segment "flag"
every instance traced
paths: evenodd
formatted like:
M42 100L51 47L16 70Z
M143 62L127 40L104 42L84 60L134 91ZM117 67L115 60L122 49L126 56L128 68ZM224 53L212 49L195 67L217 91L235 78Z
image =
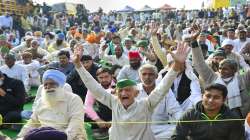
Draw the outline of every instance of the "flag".
M230 3L230 0L213 0L212 5L213 8L216 9L225 7L229 7Z

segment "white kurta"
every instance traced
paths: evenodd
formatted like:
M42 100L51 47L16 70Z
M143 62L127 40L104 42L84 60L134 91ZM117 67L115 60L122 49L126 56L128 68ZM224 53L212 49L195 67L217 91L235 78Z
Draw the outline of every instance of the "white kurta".
M121 66L121 67L125 65L129 65L129 61L128 56L125 56L124 52L121 57L117 58L116 55L108 55L104 53L104 51L99 50L99 58L107 61L113 65L117 65Z
M156 107L152 116L152 121L154 122L175 121L179 120L182 114L182 109L175 97L171 89L169 89L168 93L160 103ZM176 125L175 123L152 123L151 127L156 139L158 140L166 139L170 139L175 129ZM139 93L137 99L145 98L149 96L148 95L144 89L142 83L140 83L139 85L138 83Z
M201 91L200 84L198 80L199 79L194 77L196 77L193 73L193 72L186 69L185 72L188 78L189 76L191 81L190 86L191 91L190 95L191 94L181 105L183 111L186 111L195 107L196 103L200 101L202 96L201 95ZM181 79L181 75L179 75L174 81L174 87L173 92L176 98L179 85ZM162 77L162 73L163 73L167 71L167 68L163 69L159 72L158 77L156 81L159 82L161 81Z
M112 111L112 126L110 130L110 140L155 140L154 135L151 129L150 123L145 122L151 122L151 119L154 109L158 104L166 95L171 86L173 81L177 75L177 72L170 70L168 73L158 86L153 90L149 96L141 100L137 100L126 109L124 107L121 103L117 96L110 94L88 73L86 69L82 67L80 68L76 68L82 80L86 86L92 93L93 96L99 101L110 108Z
M119 74L117 76L117 80L126 79L128 79L136 81L138 84L140 81L140 79L138 70L135 70L130 67L130 65L125 65L119 72Z
M86 140L86 131L85 133L83 122L84 124L84 108L83 103L80 97L79 96L66 91L64 91L61 97L58 101L57 105L52 107L48 106L43 100L45 99L41 98L37 100L37 106L32 110L34 111L30 119L27 124L23 127L21 131L18 135L18 137L23 137L29 131L35 128L42 127L52 127L60 131L64 131L67 135L68 136L68 140Z
M34 60L30 61L32 62L28 64L24 64L23 60L15 62L25 68L29 76L29 86L39 86L41 84L40 81L40 75L37 70L40 68L40 63L38 61Z
M29 80L28 73L24 67L18 64L14 64L10 69L7 65L4 65L0 67L0 71L6 74L8 77L20 80L22 81L25 87L27 93L29 89Z

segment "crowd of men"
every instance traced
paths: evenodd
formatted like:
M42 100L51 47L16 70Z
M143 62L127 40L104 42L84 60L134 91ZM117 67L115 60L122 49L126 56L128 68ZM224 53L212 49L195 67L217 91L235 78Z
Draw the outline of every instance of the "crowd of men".
M96 139L127 140L237 140L250 139L250 84L250 22L247 11L243 9L220 9L216 10L171 11L165 17L158 13L145 14L139 16L129 15L125 18L113 13L108 15L101 12L89 15L87 23L77 23L74 16L60 13L47 17L47 15L21 16L18 23L8 12L0 17L0 113L3 123L0 128L5 129L14 129L18 126L9 124L28 120L16 138L26 140L54 139L61 140L84 140L88 139L85 128L84 122L91 122L92 137ZM24 104L29 101L31 87L38 87L31 111L23 109Z

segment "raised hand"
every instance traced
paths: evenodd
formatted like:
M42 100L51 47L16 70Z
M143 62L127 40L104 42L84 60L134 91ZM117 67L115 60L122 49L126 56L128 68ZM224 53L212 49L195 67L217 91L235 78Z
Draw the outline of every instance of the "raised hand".
M169 51L169 52L173 58L175 62L180 63L184 63L186 61L188 53L190 52L190 46L189 48L188 43L180 42L179 44L178 42L177 50L174 54L172 51Z
M177 51L174 53L170 51L169 52L173 58L175 62L175 65L174 63L173 69L177 71L182 71L180 70L184 67L182 66L185 65L185 62L190 51L190 46L189 48L188 43L180 42L182 43L179 43L177 47Z
M199 25L194 24L192 27L191 35L191 39L194 40L196 40L199 35L200 35L201 31L201 29Z
M75 65L75 66L79 68L80 66L81 68L81 61L80 60L82 56L83 52L83 47L80 45L79 45L75 47L74 50L73 62Z
M151 35L157 35L158 28L159 28L156 23L152 23L151 28L150 26L150 31Z

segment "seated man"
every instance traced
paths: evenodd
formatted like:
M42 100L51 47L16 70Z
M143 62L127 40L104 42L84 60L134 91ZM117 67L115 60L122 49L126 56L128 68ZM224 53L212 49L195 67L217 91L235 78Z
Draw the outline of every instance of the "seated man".
M36 108L37 105L39 100L41 97L41 96L44 86L42 83L38 88L37 91L32 107L32 110L35 108ZM32 115L33 111L27 110L23 110L25 111L22 111L21 116L22 114L22 118L26 119L30 119L31 115ZM67 83L65 83L63 87L64 90L69 92L72 93L73 93L72 90L71 86Z
M243 74L238 74L238 63L233 59L229 59L227 58L220 62L219 65L219 70L218 72L214 72L205 62L204 58L202 57L202 53L200 48L197 42L193 41L192 44L191 48L192 46L193 65L199 75L204 82L205 86L209 85L212 83L218 83L222 84L226 86L228 90L228 94L227 99L226 97L228 107L232 110L236 112L241 118L245 118L250 109L250 103L249 105L250 96L248 96L249 89L250 85L250 70L248 70Z
M24 67L28 73L29 79L29 87L36 86L34 87L38 87L41 83L40 80L40 76L37 70L40 68L40 63L38 61L34 60L32 60L32 54L28 52L23 52L22 55L22 60L18 61L17 60L17 64L18 64Z
M48 50L50 53L54 51L69 47L68 43L65 41L65 35L63 33L59 33L58 35L57 33L56 39L57 40L52 43L51 44L48 48Z
M123 66L121 70L120 70L118 75L117 76L117 80L126 79L130 79L136 81L138 84L140 81L138 70L141 65L142 61L142 59L139 52L137 51L130 51L128 55L129 61L129 65L127 65Z
M249 68L250 70L250 66L245 62L244 57L239 54L235 52L233 52L233 48L235 47L234 41L229 39L227 39L223 41L221 47L224 49L226 56L227 59L232 59L236 61L239 69L240 68L241 68L245 70L246 72Z
M175 121L179 120L182 114L182 109L171 90L167 91L169 92L164 98L158 105L155 109L153 114L152 116L152 120L153 122L164 121ZM157 74L157 69L154 65L147 64L143 65L139 68L139 73L142 83L138 83L139 93L137 99L145 98L149 96L150 96L151 92L155 89L157 85L156 80L158 73ZM172 135L175 129L176 125L173 123L152 123L151 127L153 132L156 139L157 140L169 140Z
M44 49L41 47L40 46L39 42L36 40L32 40L31 43L31 47L24 51L30 52L32 55L33 56L32 59L36 59L38 61L42 64L44 63L45 59L49 56L49 52L48 52Z
M182 69L175 80L171 88L177 100L181 106L184 112L190 109L195 107L196 103L200 101L201 99L201 90L199 82L198 77L194 74L192 66L189 63L189 61L187 61L182 64ZM168 63L168 67L166 67L159 72L159 76L157 80L161 80L163 76L167 73L169 68L172 66L174 61L171 55L169 53L167 56Z
M29 79L28 74L25 68L22 66L18 64L16 64L16 59L14 55L15 54L7 54L5 57L5 65L4 65L0 67L0 71L4 73L9 77L20 80L22 81L25 87L26 92L30 91L29 90Z
M210 85L206 87L202 97L202 101L196 104L196 108L189 111L185 113L182 117L180 121L177 125L175 134L172 136L172 140L189 140L188 137L194 140L244 140L244 131L242 123L239 121L229 121L225 122L221 121L217 121L215 120L234 119L238 119L237 115L233 112L224 104L226 100L227 94L227 88L223 85L216 83ZM180 122L183 121L196 121L198 120L208 120L205 122Z
M74 64L68 60L70 60L70 55L68 51L64 51L62 50L57 54L59 61L50 63L50 64L42 66L39 70L40 74L42 75L42 74L48 67L53 68L55 68L59 70L65 74L66 76L73 70L74 66Z
M108 130L110 126L110 123L104 123L112 120L112 112L109 108L98 101L93 97L91 92L89 91L88 91L86 96L85 105L85 110L87 119L90 119L90 121L94 121L98 124L93 124L92 127L94 133L93 134L94 137L104 137L108 135ZM110 93L112 93L112 87L114 84L112 81L112 75L110 71L108 69L104 68L99 68L96 73L97 79L98 81L104 89Z
M116 91L117 96L113 95L109 93L99 84L97 82L82 65L80 61L80 57L83 52L82 48L76 48L74 52L74 59L75 67L85 85L91 92L94 97L103 104L109 107L112 111L112 122L110 130L110 139L115 140L155 140L154 135L151 129L151 124L147 123L142 123L138 124L133 122L151 122L151 118L154 110L159 103L166 95L178 73L181 68L181 65L186 59L187 46L178 46L177 53L173 55L175 63L172 68L162 80L157 87L153 90L149 96L145 98L140 100L136 100L135 98L139 92L136 85L136 82L128 79L123 79L118 81L116 85ZM119 123L121 122L132 122L130 123Z
M19 45L15 47L10 50L11 53L15 54L15 57L16 55L19 59L21 57L18 55L25 51L31 47L31 42L33 39L33 37L28 35L29 36L25 36L24 39L26 40Z
M74 93L80 96L83 102L85 101L86 93L87 95L87 90L88 90L85 85L82 81L78 73L75 68L74 68L71 73L67 76L67 83L72 87L73 93ZM87 71L96 79L96 72L99 67L97 64L95 64L91 56L89 55L83 55L80 61Z
M29 131L35 128L44 127L52 127L67 134L69 140L85 140L86 136L83 124L84 120L84 110L83 103L80 98L80 97L76 95L64 90L63 87L65 83L66 79L65 75L61 72L57 70L48 70L44 73L43 78L43 83L44 87L42 90L41 97L42 98L38 99L36 107L32 110L34 111L28 123L23 127L21 131L18 135L18 137L22 137L26 135L28 131Z
M25 89L23 84L22 81L11 78L1 72L0 73L0 115L2 115L4 124L5 123L16 123L20 121L21 121L21 112L23 109L23 107L25 99Z
M215 72L218 72L219 70L219 63L226 58L226 55L223 49L219 50L217 50L212 53L208 58L206 61L206 62L211 69Z
M100 59L101 59L105 60L109 62L113 65L117 65L122 66L127 65L129 64L128 55L124 55L126 54L124 53L121 46L116 46L114 47L115 51L115 55L108 55L104 53L105 49L104 51L105 47L99 49L99 55Z
M241 49L240 52L241 56L242 55L246 62L247 63L250 65L250 42L249 42L245 44L244 45Z

